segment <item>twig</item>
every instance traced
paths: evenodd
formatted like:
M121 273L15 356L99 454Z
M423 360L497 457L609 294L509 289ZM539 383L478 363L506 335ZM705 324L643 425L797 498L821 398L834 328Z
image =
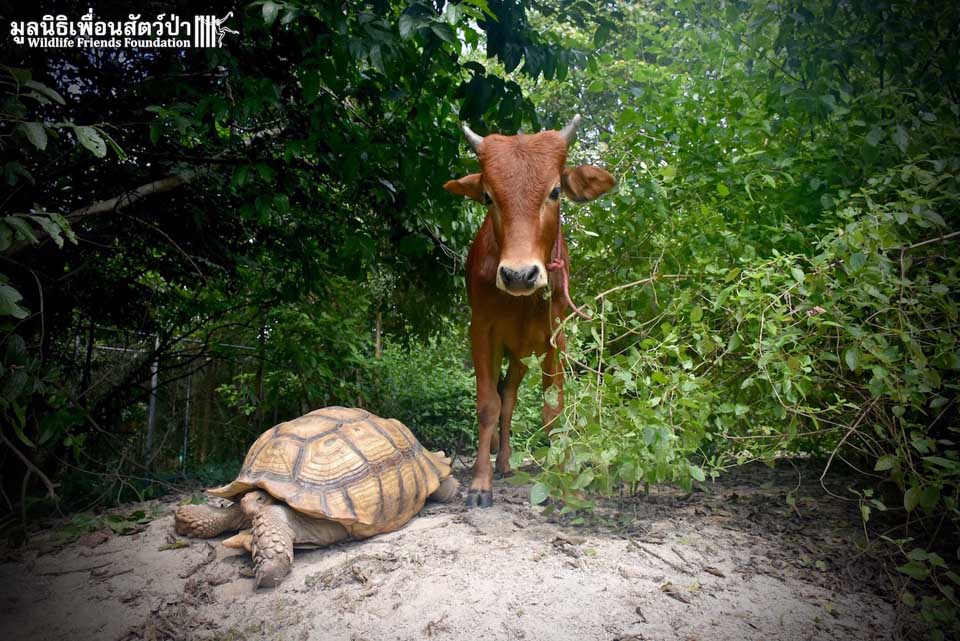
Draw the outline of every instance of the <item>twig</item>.
M133 572L133 567L123 570L106 574L102 576L96 576L98 582L104 582L114 577L126 574Z
M660 280L673 279L682 279L690 277L685 274L655 274L655 275L611 288L600 293L593 297L595 301L600 301L611 294L621 290L655 282ZM570 312L553 331L551 335L550 342L551 346L557 347L556 342L556 335L563 329L567 322L575 316L577 312Z
M55 570L35 573L38 576L57 576L80 572L89 571L112 565L112 562L106 562L94 565L62 570Z
M40 333L38 345L39 345L41 364L44 360L44 344L46 336L45 317L45 305L43 288L40 280L35 270L29 268L29 270L35 281L37 287L39 299L39 309Z
M892 248L892 249L897 250L904 251L917 248L926 245L938 242L942 242L949 239L960 235L960 231L956 231L945 235L918 242L910 245Z
M651 556L656 558L676 571L688 575L692 575L692 572L685 568L667 559L633 539L629 539L630 543L642 551Z
M204 543L207 548L207 557L191 569L178 575L182 580L190 577L198 571L199 569L208 565L214 561L216 557L216 550L210 543L205 541Z
M801 488L802 482L802 473L793 461L793 460L788 458L787 460L794 469L797 474L797 483L793 491L794 499L792 506L793 510L796 512L797 516L803 518L797 506L796 502L796 498Z
M162 236L177 250L186 258L200 277L206 280L206 277L192 257L175 242L170 236L157 226L136 216L131 216L132 219L142 224L151 228Z
M856 500L834 494L825 485L824 480L837 453L851 434L856 430L859 425L871 410L879 397L874 397L861 414L857 418L844 435L832 452L819 479L822 488L831 496L844 500Z
M671 546L671 549L678 558L680 558L682 562L689 565L689 561L684 557L676 546Z
M4 444L8 446L27 468L27 471L37 475L47 488L48 495L52 500L56 501L56 497L55 486L50 479L29 460L14 444L10 442L2 431L0 431L0 439Z

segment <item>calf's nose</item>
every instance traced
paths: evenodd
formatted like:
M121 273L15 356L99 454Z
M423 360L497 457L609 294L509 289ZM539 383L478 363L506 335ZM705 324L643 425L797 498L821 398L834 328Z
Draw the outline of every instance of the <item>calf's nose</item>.
M535 287L540 275L540 267L534 264L515 268L504 266L500 266L500 274L502 282L507 289L515 291L526 291Z

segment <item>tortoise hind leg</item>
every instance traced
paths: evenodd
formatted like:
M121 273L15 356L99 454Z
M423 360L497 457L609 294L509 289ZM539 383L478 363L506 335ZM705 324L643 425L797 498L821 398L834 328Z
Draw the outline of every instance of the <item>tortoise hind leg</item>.
M205 505L185 505L178 507L175 513L175 530L178 534L201 538L212 538L224 532L241 529L248 521L239 504L235 503L223 508Z
M451 501L459 496L459 492L460 484L458 480L451 475L443 479L440 485L428 498L431 500L439 502L447 502Z

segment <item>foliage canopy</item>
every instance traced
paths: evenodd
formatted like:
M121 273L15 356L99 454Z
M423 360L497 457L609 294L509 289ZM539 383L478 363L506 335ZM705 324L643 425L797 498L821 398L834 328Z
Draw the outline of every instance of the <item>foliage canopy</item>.
M81 501L105 490L117 497L148 491L176 470L210 479L273 420L331 403L360 404L401 418L433 446L462 449L473 441L472 388L464 334L463 257L483 212L447 197L440 185L471 166L457 126L464 120L481 133L555 126L575 111L588 117L575 155L606 165L619 180L615 194L592 205L565 209L577 302L589 299L593 321L567 320L569 384L564 424L547 439L538 428L535 375L523 392L517 462L530 455L540 464L533 498L556 497L573 518L590 506L591 492L635 491L666 480L690 488L736 463L802 455L855 466L872 482L832 491L858 503L864 522L880 511L901 513L904 526L885 536L903 555L899 573L932 587L904 589L903 600L948 631L958 578L945 562L956 550L960 475L957 429L960 80L957 6L931 2L522 2L470 0L455 3L382 1L349 4L269 1L211 7L219 15L234 9L238 34L223 49L177 52L36 52L4 44L0 138L5 193L0 221L0 402L6 495L16 496L24 472L63 485L44 489ZM156 362L160 389L186 389L187 409L170 400L153 446L144 432ZM189 3L167 2L168 12L190 13ZM948 523L926 539L918 525ZM122 14L123 4L105 3L97 12ZM86 6L64 2L64 12L79 16ZM122 367L105 349L124 349Z

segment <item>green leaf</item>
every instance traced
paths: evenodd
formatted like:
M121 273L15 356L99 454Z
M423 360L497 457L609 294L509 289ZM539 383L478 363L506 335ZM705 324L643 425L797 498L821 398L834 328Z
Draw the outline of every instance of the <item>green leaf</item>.
M909 135L906 129L898 123L894 128L892 135L892 139L902 153L906 153L909 142Z
M74 244L77 244L77 239L67 219L61 214L54 212L47 212L47 216L55 223L57 224L59 228L69 241Z
M2 220L8 225L16 230L16 231L23 239L35 244L39 242L31 227L21 216L5 216Z
M803 270L798 267L791 267L791 274L795 280L799 283L803 283L805 278L805 274L804 274Z
M16 419L12 421L13 430L21 442L28 447L36 449L36 446L32 440L27 437L23 430L24 422L22 415L18 412L18 415Z
M923 508L929 510L933 509L940 502L941 495L939 487L933 485L929 485L922 491L917 503Z
M38 122L28 122L20 124L19 128L24 131L28 140L33 144L35 148L41 151L45 150L47 145L47 135L43 125Z
M262 16L267 26L271 26L277 18L280 7L272 1L266 1L262 7Z
M910 512L916 508L919 503L921 493L921 489L915 486L908 489L904 494L904 506L907 512Z
M593 44L596 49L600 49L607 41L611 31L609 22L602 22L597 28L594 34Z
M917 580L925 580L929 575L929 570L924 566L916 562L911 562L896 568L899 572Z
M849 264L852 271L858 271L863 268L866 263L866 256L861 252L854 252L849 258Z
M928 456L923 458L923 460L934 465L946 468L951 470L956 468L958 465L957 461L953 461L942 457L936 456Z
M593 470L588 468L582 471L577 477L571 487L574 489L584 489L594 480L595 474Z
M690 313L690 320L695 323L699 322L703 317L703 308L699 305L695 305L692 309Z
M372 66L381 74L386 75L382 53L381 46L378 44L372 47L370 51L370 61Z
M22 85L33 89L61 105L65 105L65 101L57 92L43 84L33 80L28 80Z
M97 158L102 158L106 155L107 147L105 142L94 127L86 126L75 126L74 130L80 143L94 154Z
M431 24L431 29L439 38L448 43L453 45L457 45L459 44L454 31L449 25L444 23L435 22Z
M858 367L860 358L859 352L856 347L849 347L844 354L844 360L849 369L856 371Z
M883 471L893 469L896 465L899 459L899 458L893 455L884 455L878 459L875 465L874 471Z
M716 185L716 189L718 193L721 197L727 197L730 193L730 191L726 184L722 182L718 182Z
M40 225L43 230L47 233L59 248L63 247L64 243L60 227L51 219L41 215L33 216L33 220Z
M17 319L22 319L28 317L29 311L17 304L22 300L22 296L17 290L10 286L5 284L0 284L0 317L7 316L11 316Z
M307 70L301 74L300 80L301 88L305 104L309 105L315 101L319 95L321 84L321 78L319 73L314 70Z
M464 0L464 4L471 5L478 8L492 20L492 21L497 22L498 20L497 16L490 10L489 5L487 0Z
M704 482L706 477L704 471L698 466L693 465L689 465L688 468L691 477L696 480L700 482Z
M531 487L530 494L530 500L532 505L539 505L545 502L549 496L549 489L542 483L536 483Z
M411 39L416 33L417 28L423 24L423 21L419 18L408 13L404 13L399 20L399 32L402 39Z

